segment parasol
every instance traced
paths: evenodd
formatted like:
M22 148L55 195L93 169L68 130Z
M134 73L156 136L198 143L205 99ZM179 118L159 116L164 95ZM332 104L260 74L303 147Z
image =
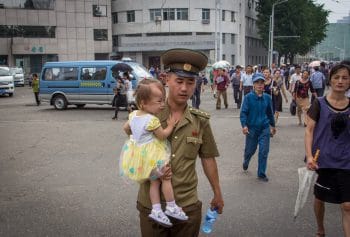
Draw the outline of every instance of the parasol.
M212 65L213 69L226 69L230 68L230 63L228 61L222 60L217 62L216 62Z
M305 167L301 167L303 168L298 168L299 180L299 187L296 201L295 205L294 216L294 220L295 220L299 212L304 206L306 202L309 192L312 183L314 182L315 178L315 171L310 170ZM316 163L319 155L320 150L318 149L314 157L313 162Z
M319 67L321 62L317 60L315 61L311 61L313 62L309 63L309 67Z

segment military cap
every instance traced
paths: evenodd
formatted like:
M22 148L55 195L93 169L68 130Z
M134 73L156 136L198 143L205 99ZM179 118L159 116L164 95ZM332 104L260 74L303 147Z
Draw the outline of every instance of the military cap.
M161 59L164 65L165 70L169 72L175 72L178 76L183 77L188 77L193 78L198 76L199 72L203 70L207 66L208 60L207 56L201 52L187 49L176 48L178 49L171 49L166 51L162 54Z

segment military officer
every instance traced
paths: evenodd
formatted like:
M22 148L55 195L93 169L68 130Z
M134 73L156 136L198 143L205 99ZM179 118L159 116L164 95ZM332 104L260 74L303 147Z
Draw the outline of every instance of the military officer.
M218 170L215 157L219 156L219 154L209 121L210 115L200 110L189 107L187 102L194 92L197 74L206 67L208 59L203 53L186 49L172 49L165 52L161 57L163 63L167 71L166 76L166 80L168 87L168 97L165 107L158 116L161 122L163 127L166 127L166 120L170 114L179 121L172 133L168 138L171 145L171 158L169 166L163 177L165 179L171 179L172 181L176 202L183 208L184 212L188 215L189 219L182 222L172 219L173 227L167 228L160 226L152 221L148 216L151 210L151 203L149 197L149 192L150 182L141 183L138 195L137 208L140 213L140 224L142 236L146 237L153 236L198 236L201 223L202 211L202 202L198 199L197 190L198 181L196 171L196 159L199 155L204 172L206 175L213 191L213 199L207 204L214 208L218 208L218 213L222 214L224 203L219 182Z

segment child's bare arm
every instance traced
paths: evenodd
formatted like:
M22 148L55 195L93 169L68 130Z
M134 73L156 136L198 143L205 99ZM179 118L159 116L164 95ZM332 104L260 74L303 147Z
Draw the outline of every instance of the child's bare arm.
M126 122L123 127L124 132L128 135L131 135L132 131L131 133L131 129L129 123L130 122Z
M167 121L168 126L164 129L161 126L156 129L153 131L155 135L158 139L163 140L167 138L172 132L178 121L178 120L175 119L170 115Z

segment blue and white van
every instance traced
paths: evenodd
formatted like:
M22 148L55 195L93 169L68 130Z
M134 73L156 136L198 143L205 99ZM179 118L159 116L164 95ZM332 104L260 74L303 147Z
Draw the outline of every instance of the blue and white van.
M133 85L137 85L137 82L145 78L152 78L149 72L141 65L135 62L107 60L105 61L78 61L56 62L47 62L44 66L41 73L40 80L39 94L42 102L48 102L57 109L60 110L66 109L68 105L75 105L78 107L83 107L87 104L111 104L114 96L113 90L116 85L115 75L111 69L114 66L121 63L129 65L132 69L131 74L134 81Z

